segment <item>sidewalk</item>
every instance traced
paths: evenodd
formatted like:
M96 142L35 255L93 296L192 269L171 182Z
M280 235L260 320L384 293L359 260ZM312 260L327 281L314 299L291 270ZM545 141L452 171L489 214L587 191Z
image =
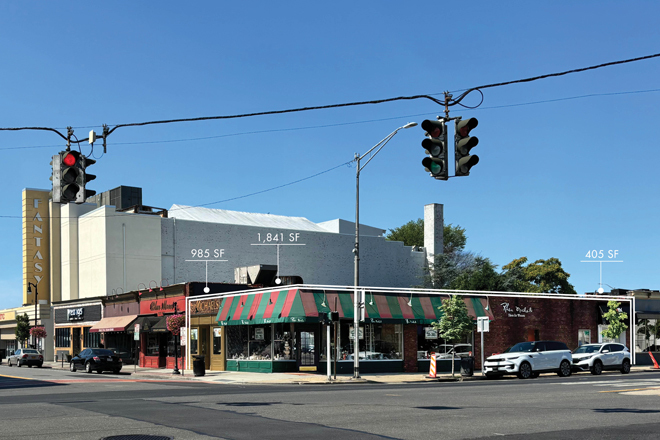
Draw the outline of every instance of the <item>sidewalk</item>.
M174 375L171 369L136 368L132 365L125 365L119 378L130 374L132 379L149 379L182 381L186 380L210 383L236 384L244 385L249 384L340 384L369 383L392 384L421 383L471 381L485 379L477 369L472 377L461 377L458 371L453 379L451 374L440 374L435 378L430 378L422 372L414 373L362 374L360 379L354 380L350 375L338 375L336 380L328 381L327 376L321 374L305 373L263 373L224 371L206 371L204 376L194 377L192 370L185 370L179 375ZM633 366L630 371L634 373L652 371L660 371L648 366ZM57 369L61 369L63 364L54 362L45 362L43 367ZM614 375L621 376L620 372L603 372L604 376ZM63 368L68 370L68 364L65 363Z

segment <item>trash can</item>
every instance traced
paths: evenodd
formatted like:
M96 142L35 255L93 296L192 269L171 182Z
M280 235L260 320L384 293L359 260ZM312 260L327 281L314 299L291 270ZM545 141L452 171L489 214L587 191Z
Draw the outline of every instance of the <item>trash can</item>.
M204 376L205 374L205 356L203 355L194 355L193 358L193 370L194 376Z
M469 377L473 376L474 372L474 364L475 358L472 356L468 356L466 357L462 357L461 359L460 366L460 370L461 376L468 377Z

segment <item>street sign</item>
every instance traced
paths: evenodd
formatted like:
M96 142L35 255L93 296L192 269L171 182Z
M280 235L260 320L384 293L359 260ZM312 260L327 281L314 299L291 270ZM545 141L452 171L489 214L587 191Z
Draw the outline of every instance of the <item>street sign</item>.
M485 316L487 317L477 317L477 328L478 332L489 332L489 317Z
M187 328L185 327L181 327L180 330L179 335L180 333L180 345L182 346L186 346L187 344Z
M134 339L135 341L139 341L140 337L140 324L135 324L134 331Z

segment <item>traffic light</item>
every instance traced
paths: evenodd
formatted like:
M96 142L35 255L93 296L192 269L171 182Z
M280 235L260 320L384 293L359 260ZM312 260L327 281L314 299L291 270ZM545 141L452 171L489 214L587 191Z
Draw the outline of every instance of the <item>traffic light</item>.
M470 137L469 135L470 131L478 125L478 120L475 118L471 118L464 120L456 119L455 124L455 176L468 176L471 168L479 162L479 157L475 155L470 155L470 150L477 145L479 141L477 137Z
M446 126L444 120L424 120L421 125L422 129L426 131L428 138L422 141L422 145L429 157L423 158L422 164L432 177L441 180L448 180L447 155L447 143Z
M61 166L62 152L52 156L51 164L52 166L52 176L49 178L52 182L52 190L50 194L52 199L53 203L61 203Z
M77 151L64 151L53 157L53 178L53 202L64 203L74 202L77 204L85 203L87 198L96 194L96 191L86 190L86 183L96 178L96 176L86 172L87 167L92 165L97 161L87 158ZM59 162L59 174L57 171L57 165ZM59 180L59 184L56 184L56 180Z

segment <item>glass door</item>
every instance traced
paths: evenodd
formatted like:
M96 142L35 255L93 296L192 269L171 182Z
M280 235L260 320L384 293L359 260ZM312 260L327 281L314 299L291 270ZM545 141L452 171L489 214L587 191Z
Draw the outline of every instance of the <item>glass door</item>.
M300 346L298 363L300 371L316 371L318 363L318 336L317 338L318 329L311 326L307 326L299 328L298 337L298 346Z
M81 331L80 327L76 327L72 328L72 355L74 356L80 353L81 347Z

